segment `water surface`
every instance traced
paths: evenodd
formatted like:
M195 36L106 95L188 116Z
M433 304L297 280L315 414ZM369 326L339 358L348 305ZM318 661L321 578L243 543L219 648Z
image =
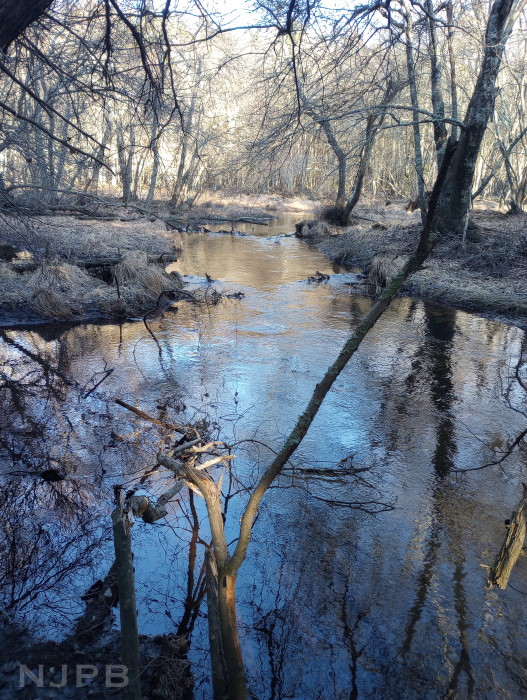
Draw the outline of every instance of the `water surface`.
M515 454L501 467L459 475L457 470L478 467L493 458L490 446L500 448L525 426L525 417L507 406L503 395L509 373L526 338L519 329L413 299L398 299L383 317L333 387L287 473L266 496L239 579L238 594L241 634L251 689L257 698L388 698L483 697L516 698L526 696L527 566L522 556L506 591L485 590L487 566L492 563L505 533L504 525L519 497L527 459ZM38 348L63 374L86 386L83 400L70 388L38 405L27 399L50 461L69 459L72 476L91 508L87 538L103 533L98 556L67 583L71 602L87 582L105 573L111 548L104 534L110 511L110 484L131 482L151 465L160 439L155 429L106 402L114 395L162 419L205 419L216 433L235 447L235 472L240 484L250 486L289 432L316 384L372 301L349 286L356 276L330 264L318 251L291 237L276 236L293 229L291 218L269 227L245 226L246 237L191 233L184 238L185 253L173 267L189 277L190 288L205 285L206 273L224 294L243 291L243 299L226 298L203 308L181 301L176 312L150 322L153 338L141 323L60 327L8 334L26 348ZM188 546L194 517L184 494L164 524L134 526L141 632L173 632L181 623L187 588L197 586L203 551L201 544L192 581L188 579ZM209 698L206 619L200 616L192 633L190 657L194 663L196 697ZM45 512L49 528L59 530L71 515L36 496L32 515ZM228 528L234 540L246 497L241 493L229 501ZM32 444L15 414L12 425L16 439ZM42 596L34 596L38 620L49 620ZM526 409L525 397L513 387L510 400L515 408ZM207 540L207 527L201 505L195 500L202 538ZM331 276L328 283L314 284L305 281L317 271ZM167 482L160 473L148 487L159 493ZM18 360L19 349L3 344L4 357ZM114 370L93 393L92 388L108 369ZM12 470L7 451L4 444L5 469Z

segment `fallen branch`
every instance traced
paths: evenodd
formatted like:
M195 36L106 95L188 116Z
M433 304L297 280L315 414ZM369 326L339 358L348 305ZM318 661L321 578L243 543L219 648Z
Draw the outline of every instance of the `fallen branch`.
M195 469L203 470L222 462L228 461L233 459L236 457L233 455L220 455L222 456L215 457L201 464L196 465Z
M69 264L88 269L100 267L111 267L116 265L124 260L124 256L109 256L105 257L77 260L63 260ZM150 264L167 264L171 262L176 262L178 259L176 255L172 253L147 254L147 262ZM17 273L30 272L39 268L43 264L39 261L19 262L15 262L10 265L11 269Z
M487 583L488 588L496 586L503 590L506 589L511 574L514 566L522 551L525 541L527 526L526 522L527 506L527 484L523 483L523 494L511 518L506 537L495 562L490 571Z
M260 220L256 218L243 217L241 218L230 220L233 221L245 223L254 224L268 226L268 224L266 221Z
M186 429L181 426L163 421L161 421L153 417L141 410L132 406L119 398L115 398L114 401L116 404L126 409L147 421L160 426L179 432L185 433Z

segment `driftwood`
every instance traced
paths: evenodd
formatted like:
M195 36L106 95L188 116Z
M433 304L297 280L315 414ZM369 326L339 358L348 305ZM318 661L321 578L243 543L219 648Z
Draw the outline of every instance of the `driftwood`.
M245 223L261 225L268 226L268 222L254 218L244 217L236 220L234 221Z
M523 484L523 494L511 519L507 526L508 530L503 544L496 560L490 571L487 583L488 587L498 586L501 589L506 589L511 574L514 566L522 551L524 544L526 535L527 495L527 484Z
M176 230L179 232L193 232L203 227L204 223L232 223L245 223L265 226L269 225L266 220L248 217L236 217L232 218L228 217L198 217L192 221L175 217L164 218L159 216L158 218L163 221L168 230ZM203 231L208 231L204 227ZM227 233L231 233L229 230Z
M110 256L78 260L74 260L62 261L75 266L88 269L102 267L111 267L116 265L123 261L124 256ZM151 264L165 264L178 261L178 256L172 253L147 254L147 261ZM39 268L42 263L35 261L24 261L11 263L12 270L19 273L30 272Z
M231 217L203 216L198 219L203 222L215 222L219 223L224 222L237 222L252 223L257 224L268 225L262 217L262 219L249 217ZM266 217L267 221L273 218L271 217Z

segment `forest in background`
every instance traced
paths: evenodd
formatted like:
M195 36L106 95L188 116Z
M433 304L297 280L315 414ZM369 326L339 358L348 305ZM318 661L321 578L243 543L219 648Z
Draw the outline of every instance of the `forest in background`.
M201 6L136 2L56 2L9 47L0 64L1 82L0 168L4 208L14 199L28 208L58 207L84 196L121 196L125 202L167 199L173 209L194 203L206 190L307 196L344 204L360 187L367 196L416 198L431 189L447 137L459 138L484 57L489 4L485 2L379 2L329 11L320 2L256 3L242 18L253 20L248 28L238 29L224 17ZM489 121L475 166L471 193L494 198L515 212L523 207L527 189L525 36L521 2L514 2L509 17L520 17L506 48L494 91L485 87Z
M239 490L246 502L229 524L226 513L232 496L231 445L214 439L206 427L162 420L120 399L104 399L171 433L155 453L155 470L162 467L174 476L172 485L155 500L134 493L152 474L148 470L129 492L116 483L113 522L122 632L122 659L132 675L125 697L141 698L141 664L132 561L131 524L140 517L150 524L167 516L166 506L185 485L202 499L211 533L200 577L200 602L207 590L213 696L245 699L250 696L236 610L236 582L247 556L261 502L283 474L337 379L410 278L420 273L439 242L452 235L467 242L472 201L481 194L498 200L511 213L521 213L526 193L525 145L524 0L496 0L490 5L386 0L332 11L317 2L256 3L248 16L254 20L242 29L197 3L185 7L107 0L89 3L5 2L0 6L2 95L0 213L7 228L21 227L35 215L65 212L86 214L106 200L118 199L130 209L149 215L162 200L175 218L210 193L300 195L328 201L326 215L338 224L347 225L360 198L412 198L422 217L395 269L385 276L370 307L355 326L312 393L298 419L264 468ZM61 294L48 318L57 318L68 294L68 275L81 281L83 298L100 294L89 275L48 263L51 249L47 245L39 261L22 262L9 279L22 272L37 272L30 290L32 300L42 294L46 274L59 280ZM146 322L165 293L178 300L187 294L177 273L168 281L166 270L155 279L155 294L144 299L143 323L162 354L161 346ZM126 282L138 269L127 259L113 257L112 309L124 319ZM40 356L3 331L4 344L43 369L42 385L51 395L55 390L48 376L73 384ZM11 356L4 369L4 385L14 406L24 386L16 375L16 362ZM31 472L46 483L72 482L71 473L54 469ZM525 429L484 467L500 465L525 440ZM504 546L508 574L519 555L526 531L515 537L513 555L507 539ZM84 402L114 371L106 368L99 383L92 377L93 388L74 386ZM143 262L163 265L166 251L155 250ZM524 391L522 354L512 377ZM19 458L8 440L2 445L14 463ZM207 273L204 304L213 281ZM488 586L500 585L498 577L490 573ZM350 506L378 512L357 501Z

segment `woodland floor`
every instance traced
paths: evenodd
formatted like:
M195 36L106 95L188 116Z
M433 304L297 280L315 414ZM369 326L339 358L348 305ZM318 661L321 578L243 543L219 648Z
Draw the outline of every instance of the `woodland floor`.
M413 275L403 289L406 294L418 296L464 310L504 320L523 327L527 327L527 214L508 215L495 210L489 204L481 203L473 212L477 241L466 241L465 247L458 241L445 239L440 241L423 270ZM420 233L420 212L405 213L403 201L383 206L360 207L356 212L358 216L353 226L344 229L331 227L311 236L312 242L333 261L348 267L357 266L367 272L370 281L381 285L402 266L415 247Z

